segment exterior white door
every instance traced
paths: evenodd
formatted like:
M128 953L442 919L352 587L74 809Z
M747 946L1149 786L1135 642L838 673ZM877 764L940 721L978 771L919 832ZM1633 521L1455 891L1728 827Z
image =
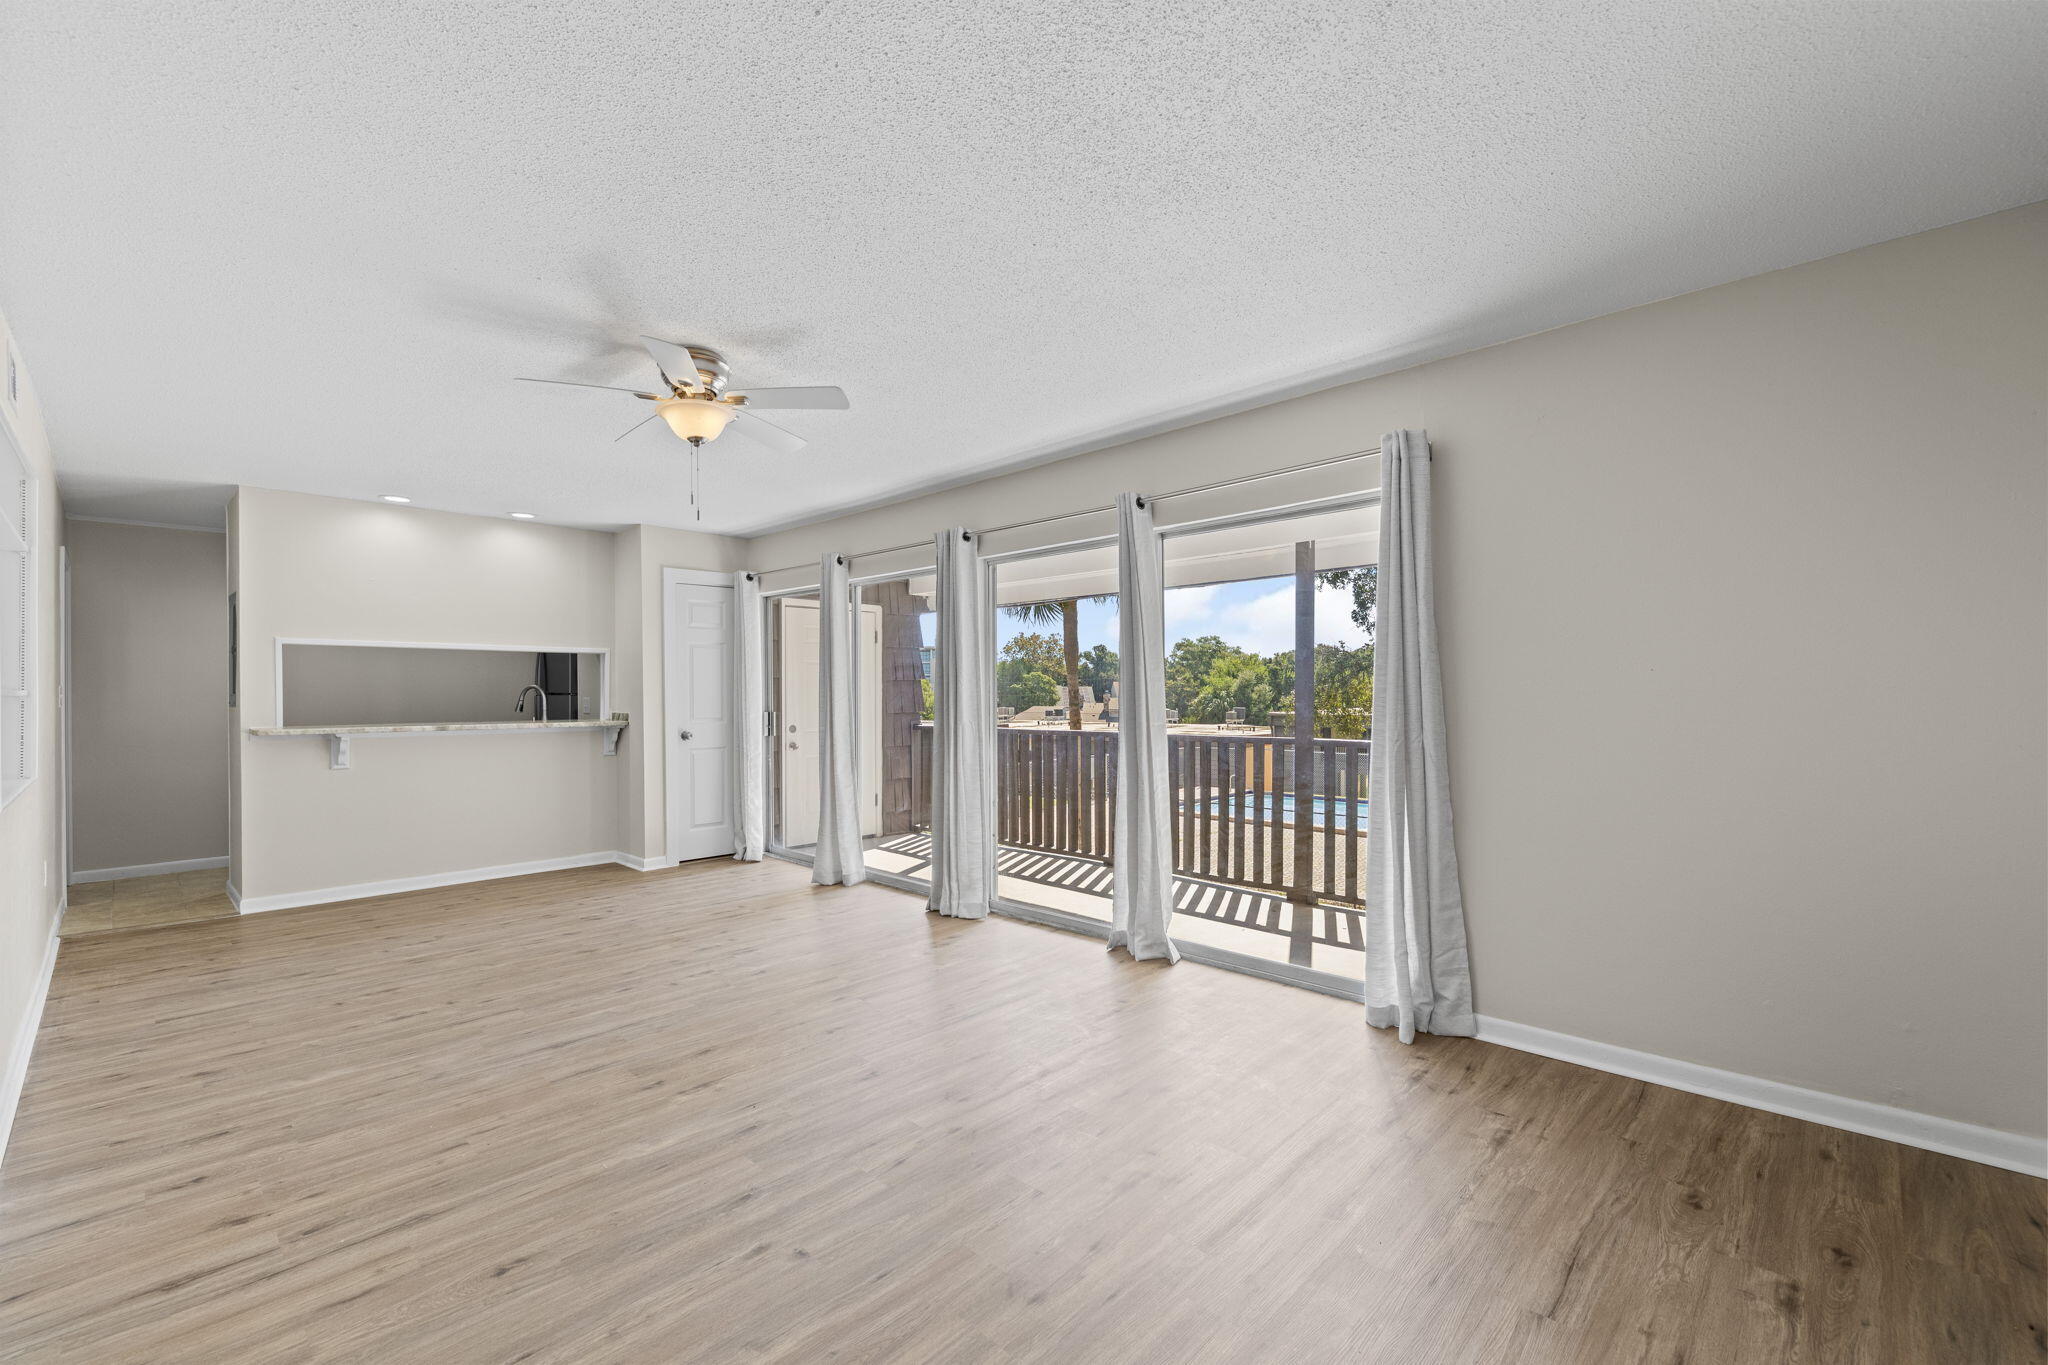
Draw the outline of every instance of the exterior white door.
M781 774L780 806L782 846L789 849L810 848L817 840L820 795L818 765L819 696L818 687L819 615L816 600L795 599L779 601L782 649L781 700L778 715Z
M666 585L665 662L665 716L667 727L666 799L668 818L667 858L677 862L731 854L734 850L732 811L734 752L731 655L733 594L731 586L670 578Z
M819 616L815 599L779 600L782 667L780 678L777 741L782 762L780 792L781 848L805 850L817 842L820 797L818 767L819 690L818 686ZM862 833L871 836L880 833L881 698L880 608L865 604L861 609L861 631L856 643L860 701L858 708Z

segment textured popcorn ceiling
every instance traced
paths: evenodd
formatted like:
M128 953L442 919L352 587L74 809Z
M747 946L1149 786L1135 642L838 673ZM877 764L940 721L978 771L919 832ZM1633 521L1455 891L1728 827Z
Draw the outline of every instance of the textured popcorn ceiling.
M644 384L636 332L712 343L754 384L841 383L855 410L785 415L811 446L782 458L727 438L706 450L707 529L744 533L813 518L1343 378L1449 353L2048 196L2048 8L2032 3L1557 4L1499 3L903 3L712 4L22 0L0 16L0 297L43 395L59 466L76 510L136 514L236 482L362 498L402 491L424 506L588 524L687 523L684 448L656 424L613 444L646 409L633 398L512 384L515 374Z

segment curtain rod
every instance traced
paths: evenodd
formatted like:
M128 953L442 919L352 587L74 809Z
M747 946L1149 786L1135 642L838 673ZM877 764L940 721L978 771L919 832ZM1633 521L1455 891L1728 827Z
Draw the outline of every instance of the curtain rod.
M1154 501L1216 491L1279 476L1310 471L1380 454L1380 448L1376 446L1365 450L1302 464L1189 487L1151 496ZM1115 504L1055 514L982 529L975 533L984 536L1035 525L1115 511ZM930 537L900 545L860 552L842 557L848 559L872 557L925 546L931 543ZM758 578L811 566L811 561L756 572Z

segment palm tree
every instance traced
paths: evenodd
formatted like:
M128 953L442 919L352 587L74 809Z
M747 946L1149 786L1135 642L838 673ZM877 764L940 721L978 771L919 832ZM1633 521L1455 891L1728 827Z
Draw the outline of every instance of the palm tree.
M1083 728L1079 695L1078 598L1024 604L1002 608L1014 618L1031 625L1048 626L1057 621L1062 625L1068 729L1077 730ZM1087 599L1096 603L1114 601L1114 595L1098 595Z

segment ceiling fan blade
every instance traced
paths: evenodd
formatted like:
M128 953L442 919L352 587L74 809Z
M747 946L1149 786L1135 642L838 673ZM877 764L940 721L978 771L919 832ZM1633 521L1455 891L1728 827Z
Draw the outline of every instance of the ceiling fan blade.
M735 429L777 454L793 454L807 444L806 440L749 411L743 407L735 409Z
M622 441L636 432L660 414L658 413L651 413L619 436L614 439L614 444Z
M524 377L519 377L516 382L526 382L543 383L629 393L636 397L651 401L661 401L658 395L638 390L582 383L574 381L564 381Z
M744 391L747 408L778 409L848 409L850 404L843 390L835 386L810 386L749 389Z
M686 347L644 335L639 338L666 381L704 388L704 381L697 368L698 362Z

